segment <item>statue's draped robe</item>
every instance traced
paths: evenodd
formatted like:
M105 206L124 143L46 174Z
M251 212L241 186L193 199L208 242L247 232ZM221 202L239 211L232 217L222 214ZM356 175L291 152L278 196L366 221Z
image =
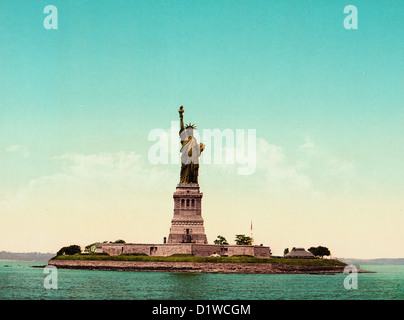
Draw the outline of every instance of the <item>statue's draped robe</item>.
M199 159L202 151L202 147L197 143L196 139L192 136L188 136L186 139L181 141L182 146L181 150L181 161L182 163L180 177L180 184L191 184L193 183L198 184ZM182 130L179 135L181 136Z

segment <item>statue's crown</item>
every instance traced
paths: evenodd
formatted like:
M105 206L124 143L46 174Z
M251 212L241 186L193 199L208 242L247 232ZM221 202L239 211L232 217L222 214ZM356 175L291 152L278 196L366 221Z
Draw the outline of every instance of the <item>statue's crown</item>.
M188 123L190 124L187 124L185 128L188 129L197 129L197 126L194 124Z

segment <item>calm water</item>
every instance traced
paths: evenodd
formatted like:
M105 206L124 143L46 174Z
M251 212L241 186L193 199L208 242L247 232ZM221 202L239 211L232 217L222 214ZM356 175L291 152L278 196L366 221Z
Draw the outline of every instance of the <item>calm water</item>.
M44 289L44 279L49 274L44 273L42 268L33 268L32 265L43 266L47 262L4 261L0 261L0 299L156 299L160 300L175 299L196 299L200 300L223 299L261 300L284 299L397 299L404 300L404 266L362 266L362 269L378 272L371 274L358 274L358 290L346 290L343 285L346 274L328 275L296 275L292 274L278 275L214 274L183 274L148 272L93 271L85 270L58 270L58 290Z

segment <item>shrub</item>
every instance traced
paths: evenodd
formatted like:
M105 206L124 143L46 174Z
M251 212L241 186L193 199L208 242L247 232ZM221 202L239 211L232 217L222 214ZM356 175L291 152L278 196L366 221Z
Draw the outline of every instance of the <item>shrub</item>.
M81 247L77 245L69 245L71 246L64 247L60 249L57 253L57 256L64 255L72 255L81 253Z

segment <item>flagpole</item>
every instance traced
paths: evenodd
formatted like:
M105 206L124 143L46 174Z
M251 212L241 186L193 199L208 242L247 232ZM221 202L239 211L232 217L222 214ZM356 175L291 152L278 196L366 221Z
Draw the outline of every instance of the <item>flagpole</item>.
M251 219L251 237L252 241L251 244L253 244L253 232L252 234L253 224Z

